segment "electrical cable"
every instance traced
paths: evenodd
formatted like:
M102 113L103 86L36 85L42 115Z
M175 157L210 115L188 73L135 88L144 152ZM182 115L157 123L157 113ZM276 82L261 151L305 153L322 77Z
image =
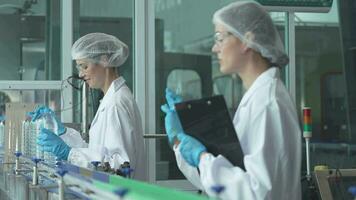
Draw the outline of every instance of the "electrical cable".
M83 86L83 78L79 77L76 73L75 75L70 76L66 79L67 83L73 87L74 89L81 90ZM80 84L79 84L80 86L79 87L75 86L72 82L68 81L72 79L73 81L73 79L80 80Z
M60 112L72 109L75 107L79 107L81 105L81 101L77 104L73 104L72 106L65 108L62 107L63 105L64 107L65 103L63 92L63 87L65 82L67 81L68 84L74 88L78 90L81 90L82 86L84 83L84 81L81 81L80 84L81 85L80 87L76 87L74 84L69 81L69 79L75 79L84 80L76 74L71 76L61 81L61 96L62 102L61 104L61 109L59 110L53 111L56 113L60 113Z

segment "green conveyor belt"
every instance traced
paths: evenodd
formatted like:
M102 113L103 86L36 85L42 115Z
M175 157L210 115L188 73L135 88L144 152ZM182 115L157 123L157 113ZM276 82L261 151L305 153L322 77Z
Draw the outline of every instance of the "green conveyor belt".
M173 200L207 200L208 198L204 196L201 196L183 192L163 187L142 182L136 181L131 179L127 179L117 176L110 176L110 182L109 184L98 181L94 181L94 184L97 188L108 191L113 191L116 189L121 187L129 189L129 191L125 197L125 199L154 200L161 199L168 200L166 199Z

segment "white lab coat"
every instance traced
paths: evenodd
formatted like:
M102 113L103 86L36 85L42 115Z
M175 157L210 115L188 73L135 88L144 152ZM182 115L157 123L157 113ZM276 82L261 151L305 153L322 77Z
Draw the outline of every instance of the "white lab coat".
M85 143L78 132L74 129L68 128L66 133L60 137L72 148L68 157L68 162L83 167L91 167L91 161L102 161L109 162L112 168L118 169L126 160L130 163L130 167L134 169L132 177L139 180L147 180L145 150L141 117L136 103L129 88L127 87L123 78L121 77L113 81L102 100L95 116L92 122L89 132L89 144Z
M209 153L201 157L199 167L200 175L196 168L190 166L184 159L179 151L179 146L174 148L178 166L185 176L197 187L203 190L210 196L215 196L215 194L211 189L212 186L221 185L225 187L225 191L220 194L220 199L226 199L251 200L255 199L262 200L301 200L301 185L300 181L301 165L301 133L295 106L286 88L279 78L279 69L274 67L269 69L260 75L246 92L242 99L234 118L233 122L244 153L244 163L246 171L232 165L227 159L220 155L216 157Z

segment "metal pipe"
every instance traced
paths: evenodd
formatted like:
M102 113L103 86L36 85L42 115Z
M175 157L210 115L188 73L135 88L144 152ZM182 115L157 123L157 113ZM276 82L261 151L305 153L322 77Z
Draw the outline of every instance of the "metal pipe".
M153 138L151 139L160 138L167 138L167 134L145 134L142 136L146 139L150 139Z
M20 169L16 170L17 172L22 173L33 172L33 169ZM43 172L44 173L48 173L48 171L46 170L37 170L38 173Z
M310 156L309 158L310 154L309 149L310 140L309 138L305 138L306 144L306 155L307 171L307 178L309 181L311 177L310 168Z
M309 107L304 107L303 110L303 137L305 138L306 148L306 159L307 169L307 173L306 177L309 182L311 178L310 167L310 153L309 149L310 139L312 136L312 123L311 108Z
M17 176L18 173L19 168L20 170L20 164L19 157L16 157L15 164L15 173Z
M9 121L8 124L9 124L8 133L8 153L10 154L11 153L11 149L12 145L11 146L12 140L12 121Z
M33 185L38 185L38 170L37 163L33 168L32 184Z
M62 175L58 180L58 188L59 200L64 200L64 181Z

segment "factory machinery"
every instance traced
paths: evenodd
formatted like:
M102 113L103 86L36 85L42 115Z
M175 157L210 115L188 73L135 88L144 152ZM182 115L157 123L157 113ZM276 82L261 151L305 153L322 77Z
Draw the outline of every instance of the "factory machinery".
M153 185L134 180L120 176L80 167L66 163L57 163L56 167L49 166L35 159L30 159L23 157L15 152L15 163L2 163L0 166L0 195L1 199L16 199L20 200L33 199L98 199L150 199L189 199L193 200L206 199L202 196L195 195Z
M114 199L169 199L173 200L177 199L194 200L207 199L206 197L174 190L130 179L131 170L129 163L123 163L120 169L112 170L107 164L93 161L92 168L82 168L68 163L64 161L55 160L53 157L47 156L41 152L34 142L37 134L36 126L26 119L26 113L34 109L35 105L16 103L11 103L6 105L6 123L1 122L0 133L0 200L12 199L17 200L37 199L41 200L52 199Z

